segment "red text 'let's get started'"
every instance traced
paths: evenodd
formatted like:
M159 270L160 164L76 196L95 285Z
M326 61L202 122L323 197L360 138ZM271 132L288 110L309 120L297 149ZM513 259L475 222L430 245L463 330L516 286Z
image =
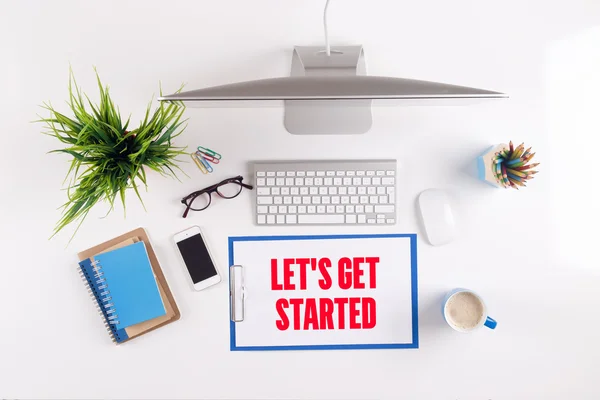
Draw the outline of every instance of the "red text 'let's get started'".
M275 305L279 318L276 322L277 328L283 332L289 329L298 330L357 329L372 329L376 324L376 301L371 297L337 297L301 298L281 298L277 300ZM356 289L375 289L377 285L376 276L377 265L380 261L379 257L343 257L338 260L335 266L329 258L297 258L271 259L271 290L276 291L298 291L307 290L307 274L319 273L318 286L323 291L328 291L335 285L343 290ZM280 274L278 265L282 266Z

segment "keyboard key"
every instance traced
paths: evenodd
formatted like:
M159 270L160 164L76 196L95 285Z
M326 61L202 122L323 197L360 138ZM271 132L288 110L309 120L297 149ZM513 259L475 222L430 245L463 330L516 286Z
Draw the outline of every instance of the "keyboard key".
M374 207L376 213L393 213L394 211L394 205L378 205Z
M386 175L389 176L393 176L395 175L395 171L391 170L393 171L386 171Z
M335 206L333 205L330 205L326 206L326 211L328 214L332 214L335 213Z
M286 214L287 212L287 206L279 206L278 209L278 213L281 214Z
M307 209L307 207L303 205L299 206L298 207L298 214L302 214L306 213Z
M392 177L385 177L383 178L382 179L382 184L385 185L394 185L394 178Z
M312 199L312 204L321 204L321 197L317 196L313 196Z
M260 214L266 214L268 211L268 207L266 206L257 206L257 213Z
M357 214L364 213L364 206L362 205L356 205L355 208L356 211L355 211Z
M395 195L396 194L392 193L388 195L389 203L394 204L395 204Z
M289 177L292 177L296 175L295 171L287 171L286 175Z
M292 197L287 196L283 198L283 203L287 205L292 204Z
M277 171L276 174L277 177L281 177L285 176L285 172L283 171Z
M317 186L322 186L323 184L323 178L318 177L314 179L314 185Z
M380 186L378 187L377 188L377 194L382 195L386 193L385 187L381 186Z
M372 204L378 204L378 196L370 196L369 199L369 203Z
M273 204L273 199L272 197L268 197L264 196L266 197L257 197L257 204L262 205L268 205Z
M376 176L383 176L385 175L385 171L379 170L377 171L376 172Z
M378 217L377 222L377 224L385 224L385 219L379 219Z
M338 214L331 215L323 214L317 214L313 215L298 215L298 223L301 224L343 224L345 220L344 215Z
M276 206L272 205L274 206L269 206L269 213L272 214L277 214L278 210L278 206Z
M285 216L283 215L277 215L276 218L276 223L279 224L284 224L285 222Z
M395 188L393 187L386 187L386 192L388 195L393 194L395 194Z
M349 204L350 200L349 196L342 196L341 199L341 204Z
M338 192L338 188L336 187L329 187L328 190L328 194L331 195L336 195Z
M309 193L309 189L307 187L303 187L301 188L300 189L300 195L308 195Z
M300 178L302 177L298 178L295 178L295 186L303 186L304 184L304 178Z
M290 195L290 188L288 187L285 187L281 188L281 195Z
M313 186L314 184L314 178L310 178L308 177L304 179L305 183L305 185L309 186Z
M290 194L293 195L298 195L299 193L299 188L297 187L294 187L290 188Z
M367 190L367 194L372 195L376 194L376 188L374 187L368 187Z
M341 205L337 205L336 208L336 213L344 213L345 211L345 207Z
M319 192L317 187L310 187L310 190L309 191L310 195L317 195L318 193Z
M380 196L379 197L379 204L386 204L388 201L388 196L384 195Z
M353 186L348 188L347 193L350 195L355 195L357 192L357 188Z
M374 219L369 219L368 218L367 223L372 224L376 223L376 220Z
M327 186L332 186L333 184L333 178L329 177L325 178L324 179L324 185Z
M395 222L395 220L393 219L386 219L386 223L390 224L394 224Z
M285 179L283 178L276 178L276 185L279 186L284 186L285 182Z
M275 224L275 216L273 215L267 215L267 224Z
M257 217L257 223L260 224L266 224L266 215L262 215L260 213Z
M373 176L375 175L375 171L367 171L366 174L368 176Z
M256 182L257 186L265 186L265 178L258 178Z
M310 205L311 206L307 206L307 211L309 214L313 214L316 213L316 206Z
M339 187L338 190L338 194L343 195L347 194L347 188L345 187Z
M347 205L345 208L345 212L348 213L354 213L355 211L355 209L353 205Z
M323 171L317 171L316 174L316 176L321 177L325 176L325 172Z
M340 197L338 196L332 196L331 199L331 203L334 204L340 204Z
M303 197L302 198L302 204L306 205L311 204L311 198L307 196Z
M296 214L297 212L297 206L293 205L289 205L291 206L288 206L288 212L291 214Z
M335 171L327 171L326 174L326 176L335 176Z
M366 222L366 217L363 213L363 215L358 215L358 223L361 224L367 223Z
M297 223L297 216L295 215L286 215L286 223L290 224L294 224Z
M348 176L355 176L356 174L356 172L354 171L347 171L346 174Z
M356 178L353 178L352 183L353 185L357 186L361 185L362 179L358 177L354 177Z
M266 185L269 186L274 186L275 184L275 179L273 178L267 178L266 181Z
M270 171L268 172L267 173L267 177L273 177L275 176L275 172L271 171Z
M367 188L366 187L362 187L362 186L357 188L357 192L359 195L363 195L366 194L367 189L365 189Z
M371 185L371 179L370 177L366 177L362 179L362 185L367 186Z
M267 174L263 171L259 171L256 173L257 177L265 177L266 175Z
M315 171L307 171L306 176L310 177L314 177L315 175Z
M285 183L286 186L294 186L294 178L286 178Z
M321 200L322 200L322 204L330 204L331 202L331 198L328 196L323 196Z
M283 203L283 201L282 197L278 196L276 196L275 198L274 196L274 200L273 203L278 205Z
M280 195L280 188L278 187L273 187L271 190L271 194L274 195Z
M379 177L373 177L372 179L372 183L374 186L378 186L381 185L381 178Z
M296 174L296 176L300 177L304 177L306 174L306 172L304 171L297 171Z
M350 199L350 203L353 204L358 204L359 202L359 197L357 196L351 196Z
M345 171L336 171L336 176L343 176L345 175Z
M377 219L385 219L386 217L387 216L383 214L379 214L375 217L377 217Z
M270 188L264 187L258 187L257 190L257 194L258 196L265 195L270 195Z
M372 205L365 205L365 213L373 213L374 211L374 206Z
M359 177L365 176L365 171L357 171L356 174L356 176L361 176Z
M346 215L346 223L351 223L353 224L357 222L357 216L353 214L350 214Z
M326 211L326 206L322 205L318 205L320 206L317 206L317 213L320 214L324 214Z
M328 188L324 186L323 187L319 187L319 193L320 195L324 195L328 194Z
M294 196L292 200L293 204L301 204L302 202L301 197L298 196Z
M342 181L344 186L350 186L352 183L352 178L348 177L344 177Z
M369 202L369 197L367 196L360 196L359 203L364 204L368 204Z

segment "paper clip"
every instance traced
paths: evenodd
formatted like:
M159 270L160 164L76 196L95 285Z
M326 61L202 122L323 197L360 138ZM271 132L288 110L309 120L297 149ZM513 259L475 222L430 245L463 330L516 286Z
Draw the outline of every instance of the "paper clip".
M195 153L191 153L190 155L200 170L205 174L209 173L201 160L201 159L202 158Z
M198 146L197 149L199 151L215 158L220 160L222 158L220 154L210 149L200 146Z
M197 151L196 153L208 161L214 163L212 164L217 164L221 161L220 160L212 156L202 152L203 151Z
M202 163L208 172L211 173L213 172L213 169L209 163L203 156L196 154L197 157Z

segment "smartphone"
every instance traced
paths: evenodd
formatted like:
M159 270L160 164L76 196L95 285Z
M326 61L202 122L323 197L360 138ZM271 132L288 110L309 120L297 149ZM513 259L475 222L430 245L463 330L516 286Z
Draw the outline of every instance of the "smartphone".
M202 234L201 229L197 226L195 226L174 235L174 240L192 282L194 289L199 291L214 285L220 282L221 278Z

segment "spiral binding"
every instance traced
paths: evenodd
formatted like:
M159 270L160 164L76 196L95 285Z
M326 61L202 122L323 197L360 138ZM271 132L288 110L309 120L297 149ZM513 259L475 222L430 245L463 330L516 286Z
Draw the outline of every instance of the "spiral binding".
M90 263L91 266L94 271L93 277L90 277L83 267L78 267L78 271L90 295L93 299L98 312L103 318L103 323L113 342L117 343L118 335L114 326L119 323L114 305L111 301L110 292L103 276L102 268L99 264L98 259ZM90 283L95 279L98 291Z

